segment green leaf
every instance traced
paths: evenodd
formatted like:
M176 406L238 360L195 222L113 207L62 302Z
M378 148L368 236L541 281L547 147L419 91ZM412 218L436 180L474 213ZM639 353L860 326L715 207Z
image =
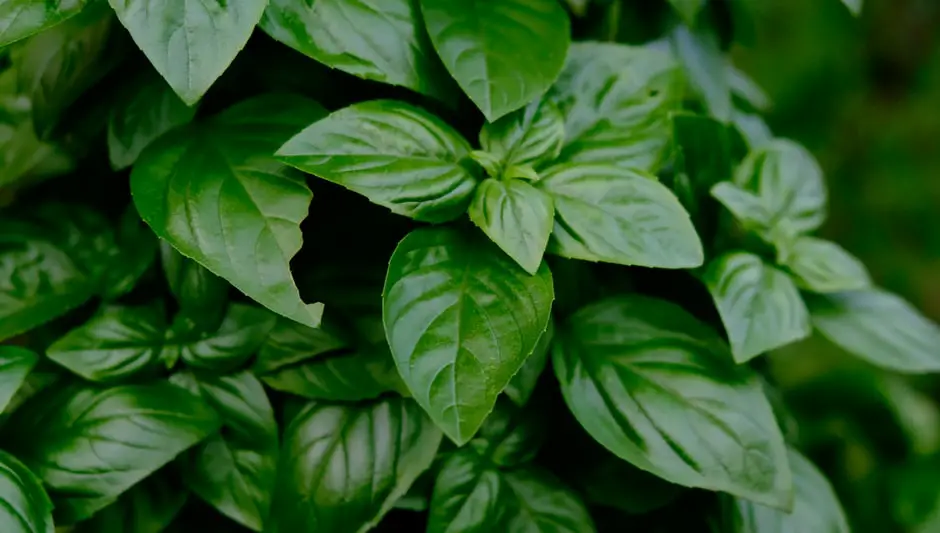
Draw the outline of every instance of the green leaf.
M267 4L264 0L232 0L223 3L206 1L191 3L181 0L162 0L152 3L148 0L108 0L111 6L137 45L160 74L187 105L194 105L227 68L246 44L256 25L260 20Z
M13 346L0 346L0 412L4 411L10 404L17 392L24 384L28 375L39 360L38 356L33 352L24 348Z
M257 373L261 374L268 373L289 365L302 362L328 352L335 351L346 347L348 343L322 327L310 327L279 317L276 323L258 353L253 369Z
M607 165L583 164L568 164L549 168L538 185L553 197L555 206L555 222L548 252L575 259L664 268L691 268L701 265L704 258L702 245L688 214L673 193L651 176L640 172Z
M682 309L666 301L635 295L606 299L577 311L558 332L552 351L554 367L567 406L592 437L616 455L642 469L677 484L728 493L784 509L791 505L792 487L784 442L758 377L746 367L734 365L727 348L716 334Z
M516 179L500 180L488 178L477 187L469 211L470 218L487 236L524 269L531 274L535 274L540 266L552 230L554 211L552 199L549 195L527 183Z
M175 297L181 310L195 325L208 329L212 329L220 324L227 307L229 285L225 280L217 276L198 263L182 255L167 242L161 240L160 245L161 262L164 274L171 292Z
M101 283L102 287L102 297L107 300L115 300L131 292L155 261L159 244L157 238L141 219L134 206L130 205L125 211L119 223L113 249L109 255Z
M807 295L807 301L812 317L813 326L829 339L849 352L875 365L898 372L919 374L940 371L940 354L936 351L940 343L940 329L900 297L877 288L870 288L865 290L825 295Z
M863 0L842 0L842 1L854 16L860 16L863 6Z
M106 306L84 324L70 331L51 345L46 352L50 359L85 379L96 382L111 383L153 372L160 367L165 348L166 322L162 304L136 307Z
M302 178L274 160L272 154L282 142L324 113L318 104L298 96L269 94L239 103L207 121L171 131L142 153L131 174L131 188L138 211L154 232L182 253L228 281L251 298L275 312L304 324L314 325L321 306L303 303L291 276L289 261L300 249L303 240L299 224L307 215L312 195Z
M433 493L427 533L486 533L496 531L537 531L541 533L593 533L595 529L586 508L576 495L547 472L536 467L527 467L505 472L490 466L483 458L469 450L462 450L450 456L439 472Z
M114 503L98 512L90 519L75 526L69 533L162 533L181 510L188 499L188 492L177 477L168 471L166 468L150 476L127 491Z
M807 337L812 332L808 312L796 286L787 274L767 264L758 256L743 252L729 252L710 262L702 278L712 296L728 335L735 361L742 364L761 354Z
M185 480L194 493L224 514L242 525L255 531L262 531L268 518L277 470L278 444L278 429L271 405L260 382L248 371L235 374L215 377L203 376L196 378L183 374L182 379L189 382L185 387L195 389L219 414L222 420L223 432L210 437L189 454L186 461Z
M67 0L51 3L44 0L16 0L6 2L0 5L0 46L4 46L45 30L78 14L86 4L86 0Z
M388 397L371 403L347 404L311 403L299 413L285 430L278 472L278 482L271 515L273 533L291 533L299 531L316 531L322 533L363 533L375 526L409 488L418 476L430 467L441 441L441 433L412 400L395 397Z
M512 402L519 406L523 406L527 404L547 363L549 351L554 334L554 323L551 319L546 330L541 336L535 348L523 365L503 391Z
M5 533L54 533L52 513L53 506L40 481L30 470L12 455L0 450L0 523Z
M717 35L708 25L701 25L691 28L680 24L671 35L672 41L678 57L683 64L693 90L697 93L713 117L723 122L730 120L732 113L731 87L725 58L721 50Z
M823 293L859 290L869 287L871 283L867 270L861 262L837 244L821 239L810 237L801 237L796 241L779 262L791 271L800 287L811 291Z
M132 87L126 97L111 109L108 120L107 137L108 152L112 168L118 170L130 167L136 161L143 150L166 132L190 122L195 114L197 108L185 105L165 81L148 71L148 75L141 76Z
M726 69L732 93L748 104L751 108L762 111L768 110L771 106L771 102L770 98L758 84L744 72L736 68L729 60L726 65Z
M707 0L669 0L669 2L673 8L683 19L686 24L690 26L694 26L696 22L699 13L705 5Z
M598 452L590 450L594 453L590 457L580 458L578 467L573 469L576 487L580 488L586 500L592 504L618 509L628 514L645 514L663 507L677 499L684 489L680 486L666 481L650 473L640 469L621 459L604 451Z
M564 114L566 138L559 162L605 163L621 167L656 172L668 157L672 131L670 113L681 107L683 89L681 68L669 53L651 48L634 47L610 43L585 42L572 44L564 70L548 95Z
M849 533L850 529L838 499L830 484L823 474L809 461L799 453L789 450L789 462L792 467L795 492L793 511L789 513L737 498L734 503L734 520L728 531L732 533L785 533L794 532Z
M6 428L15 428L16 434L5 432L5 444L40 477L56 499L56 520L61 526L86 519L115 500L118 496L169 462L181 452L207 437L219 427L218 418L209 406L190 393L165 382L153 384L121 386L104 389L89 387L69 387L35 398L15 413Z
M229 306L221 325L212 333L195 331L186 326L175 325L173 338L179 349L179 355L190 368L222 372L228 371L240 366L259 350L276 323L276 316L264 309L254 306L234 303Z
M435 53L424 29L417 0L385 0L379 4L365 0L318 0L311 2L293 2L286 0L271 0L259 27L273 38L326 65L365 79L402 86L446 102L453 100L452 85Z
M462 161L469 154L470 146L457 132L437 117L409 104L392 100L375 100L355 104L335 112L306 128L281 147L277 154L282 161L301 170L345 187L398 214L426 222L442 222L456 218L465 212L476 184L473 176Z
M693 178L696 191L706 191L714 185L731 178L733 170L731 140L727 126L712 118L688 113L677 113L673 115L674 139L682 154L682 159L686 173Z
M551 101L539 99L520 109L494 122L485 124L480 132L479 141L483 150L497 157L503 169L518 165L528 165L538 168L550 163L559 156L565 137L564 118L555 104Z
M424 21L431 40L445 66L463 90L482 112L488 121L492 122L540 97L553 83L561 71L570 42L570 23L564 10L556 0L420 0Z
M469 443L470 447L483 457L500 467L514 467L533 460L546 437L548 424L547 413L534 408L524 409L518 407L505 398L499 400L479 431Z
M773 224L773 216L771 212L772 206L766 205L761 197L729 181L724 181L714 185L710 191L711 195L723 205L744 227L759 230L767 228Z
M734 110L732 114L732 122L744 139L750 149L755 150L770 142L774 137L769 128L760 115L742 112L738 110Z
M825 221L827 196L822 171L813 156L803 147L790 140L776 140L749 154L736 170L733 182L739 187L758 196L769 214L768 228L781 224L789 233L798 234L816 230Z
M401 241L391 258L384 290L383 317L388 341L400 374L414 397L446 435L459 445L466 443L479 428L495 404L497 397L532 352L548 324L554 294L551 273L544 262L535 275L529 275L483 239L471 233L449 228L428 228L413 231Z

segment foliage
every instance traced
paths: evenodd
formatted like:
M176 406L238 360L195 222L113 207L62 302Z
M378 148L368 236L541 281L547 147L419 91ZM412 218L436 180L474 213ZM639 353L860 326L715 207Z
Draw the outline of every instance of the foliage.
M590 532L597 531L848 532L850 523L804 429L823 424L806 405L823 395L782 390L765 356L818 333L873 367L907 375L940 371L940 329L902 299L875 285L864 265L839 245L815 235L827 218L828 193L822 169L808 149L772 134L760 115L768 99L726 53L753 28L752 0L428 0L184 3L123 0L46 3L12 0L0 8L0 152L0 338L1 530L15 532L267 531ZM892 429L926 457L939 446L940 416L909 382L895 376L878 381ZM932 518L908 513L896 522L912 528Z

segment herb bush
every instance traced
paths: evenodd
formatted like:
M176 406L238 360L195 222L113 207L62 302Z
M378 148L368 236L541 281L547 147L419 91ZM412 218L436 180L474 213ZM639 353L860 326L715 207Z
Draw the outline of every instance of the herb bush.
M940 371L940 331L903 300L874 286L862 264L838 245L812 235L825 222L827 197L822 171L806 148L773 135L759 116L768 103L758 87L726 59L729 46L754 39L748 0L568 0L359 0L187 2L5 0L0 6L3 165L0 174L0 404L3 408L0 528L4 533L214 531L351 533L364 531L495 532L690 531L827 533L849 531L838 497L801 442L802 419L777 389L763 354L818 333L872 365L905 375Z

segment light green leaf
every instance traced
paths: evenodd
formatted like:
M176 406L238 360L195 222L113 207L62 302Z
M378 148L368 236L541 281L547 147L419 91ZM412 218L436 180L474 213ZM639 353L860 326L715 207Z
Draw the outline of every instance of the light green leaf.
M276 323L276 316L262 308L233 302L229 307L221 324L216 330L209 332L191 329L185 325L175 324L172 339L179 349L179 355L190 368L222 372L228 371L240 366L259 350Z
M166 323L162 304L136 307L106 306L84 324L70 331L47 348L47 357L85 379L96 382L111 383L143 374L152 373L160 367L165 347Z
M714 332L673 303L636 295L606 299L577 311L558 332L553 349L554 368L567 406L592 437L615 454L642 469L677 484L725 492L780 508L790 508L792 486L784 442L758 377L746 367L734 365L727 348Z
M835 243L821 239L810 237L800 237L777 262L789 269L800 287L811 291L824 293L860 290L870 286L871 282L866 268L859 260Z
M52 514L53 506L39 479L13 455L0 451L0 524L2 524L4 533L55 533Z
M189 392L164 382L154 384L121 386L104 389L89 387L67 387L32 399L14 414L7 426L15 429L16 435L5 431L5 445L39 476L56 500L56 522L65 525L84 520L111 503L121 494L166 464L183 451L205 438L219 427L219 421L210 407Z
M274 160L272 154L283 141L325 113L315 102L296 96L271 94L242 102L208 120L169 132L142 153L131 174L131 188L138 211L154 232L183 254L225 279L248 296L273 311L303 324L314 325L322 306L303 303L291 276L289 261L299 251L302 241L300 222L307 216L312 195L302 178Z
M694 26L698 15L705 5L707 0L669 0L669 2L673 8L683 19L687 25Z
M875 365L898 372L919 374L940 371L940 354L937 349L940 344L940 329L900 297L877 288L826 295L807 295L807 302L811 311L813 326L829 339L849 352Z
M714 185L710 191L711 195L723 205L744 227L759 230L769 227L772 223L774 217L770 211L772 207L765 204L762 198L751 192L729 181L723 181Z
M710 262L702 278L712 296L728 335L735 361L742 364L761 354L809 336L811 329L808 311L797 288L787 274L765 263L759 256L743 252L731 252L723 255Z
M465 212L477 182L462 161L469 154L470 146L455 130L438 118L418 108L402 102L390 100L376 100L359 103L340 110L311 125L290 139L277 153L281 160L294 167L345 187L398 214L427 222L442 222L456 218Z
M483 150L499 159L502 169L507 169L512 166L527 165L538 168L550 163L558 157L565 138L564 119L556 105L551 101L539 99L520 109L492 123L486 123L481 130L479 140Z
M118 104L111 109L108 119L107 140L108 152L112 168L119 170L130 167L134 163L145 148L162 135L173 128L189 123L195 115L196 108L185 105L168 84L149 70L147 75L141 76Z
M19 389L25 382L28 375L39 360L38 356L30 350L14 346L0 346L0 412L4 411L11 402Z
M732 533L787 533L804 532L833 533L849 533L850 529L838 499L830 484L823 474L809 461L799 453L789 450L789 462L792 468L795 493L793 511L789 513L737 498L734 503L734 523L728 530Z
M300 531L316 531L322 533L363 533L375 526L409 488L418 476L430 467L441 441L441 433L412 400L395 397L388 397L371 403L347 404L311 403L301 410L286 429L279 463L277 488L272 509L270 531L274 533L292 533Z
M863 0L841 0L852 13L853 15L858 16L860 15L863 7Z
M527 404L547 363L549 351L554 334L554 323L551 319L546 330L541 336L535 348L523 365L503 391L509 399L519 406L523 406Z
M566 137L559 162L604 163L627 168L656 172L668 157L672 131L669 113L681 107L683 89L681 68L670 54L660 50L609 43L584 42L572 44L564 70L547 96L557 105L565 118Z
M732 114L732 122L741 134L750 149L755 150L768 143L775 137L760 115L743 112L739 110L734 110Z
M671 37L677 55L683 64L691 86L701 99L713 117L723 122L730 120L732 112L731 87L725 59L715 32L708 25L699 25L693 28L683 25L678 25Z
M701 243L689 216L673 193L652 176L640 172L607 165L587 164L567 164L553 167L545 172L538 186L553 196L555 207L555 222L548 252L575 259L664 268L692 268L702 264L704 257Z
M564 10L556 0L420 0L425 25L435 48L447 69L463 90L483 113L488 121L492 122L540 97L552 85L562 68L570 41L570 23Z
M535 274L540 266L552 230L554 213L552 198L543 191L517 179L499 180L489 177L477 187L468 213L471 220L495 243L508 255L530 274Z
M86 0L62 0L52 3L42 0L11 0L3 3L0 7L0 46L4 46L45 30L78 14L86 4Z
M302 362L326 353L338 350L346 347L348 343L323 327L310 327L279 317L276 323L259 351L253 367L254 372L261 374L268 373L289 365Z
M388 341L400 374L417 402L455 443L463 444L473 436L495 404L497 397L532 352L548 324L554 294L551 274L544 261L535 275L529 275L482 237L465 231L441 227L415 230L403 239L392 256L383 293L383 317Z
M127 491L114 503L95 514L91 519L77 524L69 533L163 533L186 503L189 493L175 474L167 467L150 476Z
M193 2L182 0L109 0L111 6L137 45L160 74L187 105L194 105L227 68L247 42L262 15L267 4L266 0L232 0L222 3L204 0Z
M295 2L286 0L271 0L259 27L273 38L326 65L365 79L402 86L446 102L453 101L452 84L435 53L424 29L417 0L323 0Z

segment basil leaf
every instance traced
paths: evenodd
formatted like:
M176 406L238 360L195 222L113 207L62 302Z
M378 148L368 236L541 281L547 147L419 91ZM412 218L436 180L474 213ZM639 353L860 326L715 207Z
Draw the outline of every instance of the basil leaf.
M751 150L758 149L772 141L774 137L769 128L760 115L742 112L738 110L734 110L732 114L732 122L743 138Z
M860 261L835 243L821 239L810 237L801 237L790 248L780 263L791 271L800 287L811 291L825 293L859 290L869 287L871 283L867 270Z
M17 392L24 384L28 375L39 360L38 356L30 350L14 346L0 346L0 412L4 411L10 404Z
M818 229L825 219L827 194L821 169L811 154L801 146L789 140L776 140L748 155L735 172L734 184L757 195L766 207L770 216L769 226L782 224L792 233L803 233Z
M325 353L341 349L347 346L346 342L322 327L310 327L279 317L276 323L261 347L253 367L254 372L261 374L268 373L289 365L302 362Z
M660 50L609 43L572 43L564 70L548 94L565 116L566 139L558 162L603 163L651 172L658 170L668 156L672 130L669 113L680 108L683 90L681 69L672 56Z
M709 193L717 200L745 227L760 230L770 227L773 223L774 216L770 209L774 207L765 203L763 198L728 181L724 181L714 185Z
M770 108L771 104L770 98L758 84L745 73L737 68L729 61L725 65L731 89L733 95L738 97L754 110L766 111Z
M735 361L742 364L763 353L807 337L811 332L809 314L797 288L787 274L764 263L759 256L743 252L731 252L723 255L710 262L702 278L712 296L728 335Z
M371 403L347 404L311 403L298 414L286 429L279 463L277 489L271 513L273 532L316 531L326 533L355 532L362 533L374 527L408 489L419 475L430 467L440 443L441 434L412 400L389 397Z
M113 250L107 259L107 267L103 272L101 284L103 288L102 297L107 300L115 300L131 292L152 265L156 258L158 247L158 240L150 229L141 219L132 204L125 211L119 223Z
M417 0L385 0L379 4L362 0L318 0L314 2L292 2L285 0L272 0L259 26L273 38L326 65L365 79L402 86L446 102L452 100L452 86L433 49L424 29Z
M383 346L376 346L371 348L364 348L351 354L321 356L310 361L283 367L261 376L262 381L273 389L310 399L336 401L358 401L372 399L387 392L407 392L387 347Z
M698 14L702 10L706 3L706 0L669 0L669 2L673 8L683 19L686 24L690 26L694 26L696 22Z
M807 297L814 327L830 340L847 351L875 365L898 372L911 373L925 373L940 370L940 357L936 349L940 344L940 329L900 297L877 288L870 288L865 290Z
M688 113L677 113L673 115L674 141L681 151L685 172L692 177L696 192L700 190L706 191L716 184L730 178L733 171L731 140L727 126L712 118Z
M472 234L449 228L416 229L401 241L391 258L384 291L383 316L388 341L400 374L417 402L455 443L464 444L473 436L495 404L496 398L532 352L549 321L553 295L552 276L544 262L535 276L531 276L511 262L493 246Z
M171 292L175 296L180 308L196 326L209 330L219 325L227 308L227 304L229 286L227 282L193 260L187 258L178 252L166 241L161 241L160 254L164 274Z
M347 188L398 214L427 222L442 222L456 218L465 212L477 182L461 161L470 152L470 146L458 133L440 119L414 106L393 100L376 100L359 103L337 111L304 129L280 148L277 155L287 164Z
M303 180L275 161L271 155L282 141L325 113L318 104L297 96L271 94L241 102L204 123L170 131L142 153L131 174L131 188L138 211L154 232L182 253L228 281L251 298L275 312L304 324L313 325L320 306L304 304L300 297L289 270L289 260L300 250L302 238L299 224L307 215L312 195ZM248 247L239 245L245 242L255 243ZM213 191L206 195L195 191Z
M709 111L710 115L723 122L730 120L732 112L732 104L730 82L726 65L726 60L721 50L717 35L709 26L701 25L690 28L684 25L678 25L671 36L673 45L679 58L683 64L693 90L697 93Z
M526 467L506 472L502 472L488 465L484 459L469 450L461 450L451 456L441 468L434 487L427 533L481 533L493 531L537 531L545 533L591 533L595 531L590 515L578 497L547 472L535 467Z
M110 306L103 307L98 313L81 326L72 330L49 346L46 353L50 359L83 378L95 382L110 383L153 372L159 368L164 357L166 325L162 304L136 307Z
M788 513L740 499L735 500L734 524L727 530L733 533L781 533L801 531L811 531L823 533L849 533L850 529L838 499L829 482L825 477L813 464L800 454L792 450L789 453L789 462L792 468L795 491L793 511Z
M197 109L183 103L170 86L162 79L154 75L147 75L139 78L127 96L111 109L108 119L107 136L108 153L112 168L118 170L130 167L137 159L143 150L166 132L191 122Z
M565 138L564 118L555 104L551 101L538 99L526 106L494 122L485 124L480 132L479 139L482 149L498 158L503 169L520 165L529 165L538 168L555 160L558 156Z
M86 0L69 0L61 1L51 4L43 0L18 0L6 2L0 6L0 46L4 46L45 30L78 14L86 4Z
M574 482L584 495L588 503L617 509L629 514L645 514L664 507L677 499L684 489L680 486L666 481L627 462L603 450L599 452L595 452L588 458L584 458L578 468L572 469L576 478Z
M231 519L254 531L262 531L268 518L276 478L278 447L278 430L271 405L260 382L248 371L231 375L214 377L201 376L197 379L185 374L178 374L175 381L184 380L183 386L201 395L219 414L222 420L223 432L211 436L188 454L186 461L185 478L187 485L197 495Z
M546 437L547 429L547 420L543 413L533 408L521 409L505 399L501 399L469 444L480 456L486 458L494 464L501 467L514 467L533 460Z
M606 165L582 164L567 164L553 167L545 172L538 186L553 196L555 207L555 222L548 252L575 259L664 268L691 268L701 265L704 257L701 243L689 216L673 193L653 177L639 172Z
M431 40L445 66L463 90L483 113L487 120L492 122L540 97L554 82L562 68L569 45L570 22L563 8L555 0L507 0L478 2L474 0L420 0L424 21Z
M559 331L553 349L553 364L567 406L590 435L616 455L649 472L679 485L726 492L760 503L786 509L791 505L792 485L783 439L758 377L745 367L732 364L727 348L711 330L673 303L636 295L606 299L577 311Z
M13 456L0 450L0 511L0 520L6 533L54 533L52 513L53 506L40 481L29 469Z
M265 0L233 0L223 3L189 3L179 0L160 0L154 4L148 0L109 0L110 5L135 42L154 67L186 104L191 105L197 102L233 61L237 54L246 44L256 24L260 21L266 5Z
M165 468L150 476L127 491L114 503L98 512L90 519L74 526L70 533L161 533L166 529L187 501L188 493L180 480Z
M69 387L35 398L15 413L7 427L15 428L16 436L7 432L5 441L13 452L42 479L56 500L56 523L64 525L84 520L111 503L121 494L166 464L181 452L207 437L219 427L219 421L210 407L189 392L163 382L147 385L122 386L103 389L88 387Z
M233 303L229 307L221 324L215 332L198 334L194 338L192 330L184 326L174 331L174 337L179 346L179 355L190 368L224 372L239 367L258 351L275 324L276 317L265 309L253 306Z
M550 320L546 331L542 333L535 348L517 373L503 391L512 402L519 406L527 404L547 363L549 351L554 334L554 322Z
M468 211L470 219L501 249L530 274L535 274L539 268L552 230L554 211L552 198L543 191L517 179L499 180L488 177L475 189L473 200Z

